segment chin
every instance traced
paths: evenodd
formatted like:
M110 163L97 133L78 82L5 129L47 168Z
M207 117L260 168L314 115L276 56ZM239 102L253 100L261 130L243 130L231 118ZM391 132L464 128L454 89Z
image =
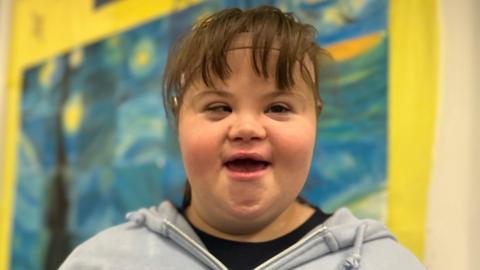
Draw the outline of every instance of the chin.
M279 215L283 211L279 209L279 206L274 201L266 199L261 199L257 200L251 200L235 201L231 201L229 209L230 213L236 220L241 221L251 222L264 220L268 220Z

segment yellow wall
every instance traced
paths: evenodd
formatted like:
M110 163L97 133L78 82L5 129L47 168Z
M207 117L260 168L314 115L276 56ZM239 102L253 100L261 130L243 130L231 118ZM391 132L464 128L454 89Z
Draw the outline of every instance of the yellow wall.
M424 238L426 193L431 163L432 142L436 103L437 29L435 0L418 1L414 0L391 0L391 24L389 116L389 190L388 215L389 225L403 243L413 250L416 254L422 256ZM13 20L12 39L7 86L9 90L7 104L7 132L5 158L5 171L0 172L0 190L4 191L0 201L0 270L9 269L9 251L16 168L16 144L19 133L19 106L22 73L26 67L68 50L77 45L88 43L110 34L121 31L176 9L181 9L197 1L161 1L151 0L138 1L132 0L122 0L93 11L93 0L62 1L54 0L23 0L13 2Z
M401 242L422 258L424 253L427 196L432 162L432 150L436 116L438 69L439 58L438 49L438 37L437 4L436 0L398 0L391 1L390 16L390 29L389 112L389 150L388 173L388 225Z

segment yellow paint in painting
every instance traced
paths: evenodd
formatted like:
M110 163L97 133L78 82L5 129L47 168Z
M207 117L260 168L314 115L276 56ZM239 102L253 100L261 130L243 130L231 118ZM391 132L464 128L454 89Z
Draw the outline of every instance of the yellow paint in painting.
M71 67L78 67L82 64L84 56L83 49L81 48L77 48L72 51L69 57L69 63Z
M55 71L56 65L55 60L52 59L46 63L41 69L39 73L39 77L40 83L43 87L47 87L46 88L51 86L52 78Z
M364 7L367 2L366 0L341 0L337 1L337 6L339 10L344 17L345 20L354 19L356 16L356 14L360 14L361 11Z
M354 10L358 11L362 9L365 5L368 2L365 0L354 0L350 1L350 2Z
M377 46L385 37L385 33L381 32L371 34L352 39L334 44L328 47L327 49L332 55L335 60L339 61L343 61L348 60L364 53L370 49Z
M64 108L63 113L63 124L65 129L68 134L76 133L82 122L84 114L84 110L83 101L80 95L77 95L71 98Z
M145 38L139 42L136 46L134 54L132 57L130 67L133 72L137 75L145 75L153 66L152 58L155 57L156 52L155 50L155 46L152 40Z
M328 8L324 10L323 14L323 18L325 22L328 22L337 26L342 26L345 22L343 15L342 15L337 7L331 7L333 8Z
M135 63L138 67L139 66L147 65L150 61L150 55L149 51L143 50L142 50L138 52L135 59Z
M346 85L355 82L357 82L372 74L372 71L367 69L363 70L359 70L350 74L344 76L340 76L336 81L337 82L339 86Z

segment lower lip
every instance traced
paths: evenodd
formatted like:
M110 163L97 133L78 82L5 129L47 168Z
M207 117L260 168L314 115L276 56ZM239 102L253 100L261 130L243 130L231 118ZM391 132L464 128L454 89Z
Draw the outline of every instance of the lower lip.
M252 181L259 180L266 172L270 167L271 166L268 166L259 170L248 172L234 171L225 166L225 169L229 178L238 181Z

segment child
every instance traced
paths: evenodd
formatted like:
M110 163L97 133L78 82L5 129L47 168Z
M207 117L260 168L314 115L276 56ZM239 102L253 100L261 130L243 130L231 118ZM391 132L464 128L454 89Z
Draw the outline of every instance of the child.
M325 52L314 42L315 29L272 7L264 6L249 10L228 9L215 14L196 24L169 56L164 78L164 98L166 106L174 117L182 156L188 180L183 209L177 210L168 200L158 206L127 214L129 222L104 231L78 247L59 269L293 269L425 269L414 256L398 244L384 226L371 220L358 220L345 209L340 210L329 216L298 197L307 179L315 142L317 120L323 104L318 92L320 58Z

